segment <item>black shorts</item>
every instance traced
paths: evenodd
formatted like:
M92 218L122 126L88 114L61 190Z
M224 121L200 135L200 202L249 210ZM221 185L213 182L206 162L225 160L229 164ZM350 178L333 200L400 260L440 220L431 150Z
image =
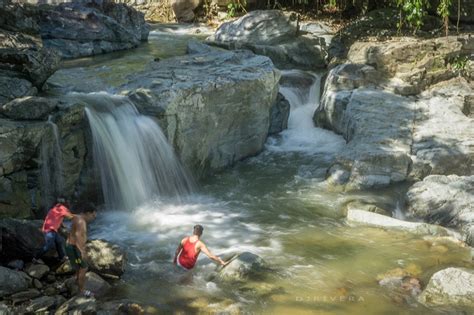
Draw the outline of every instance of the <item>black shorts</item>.
M71 244L67 244L66 247L66 253L69 258L70 263L74 271L80 269L78 268L85 269L89 266L87 264L82 257L82 255L80 251L76 246Z

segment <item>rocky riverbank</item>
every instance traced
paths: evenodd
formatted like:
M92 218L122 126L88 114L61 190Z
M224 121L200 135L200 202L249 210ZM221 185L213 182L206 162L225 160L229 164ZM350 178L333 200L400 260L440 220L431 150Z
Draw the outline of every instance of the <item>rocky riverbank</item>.
M0 311L4 314L51 312L59 314L67 312L104 311L117 311L118 307L124 309L131 308L143 311L142 307L130 301L109 301L105 304L98 303L96 299L106 297L113 289L114 284L119 281L126 268L126 254L117 246L101 240L92 240L87 243L87 248L89 271L86 276L86 289L95 293L95 298L86 298L77 296L78 290L75 280L74 273L69 263L59 263L52 253L48 253L41 261L34 263L30 262L34 255L43 245L43 236L40 230L43 221L27 220L4 219L0 221L0 231L2 238L2 246L0 250L1 262L5 267L0 266L0 300Z

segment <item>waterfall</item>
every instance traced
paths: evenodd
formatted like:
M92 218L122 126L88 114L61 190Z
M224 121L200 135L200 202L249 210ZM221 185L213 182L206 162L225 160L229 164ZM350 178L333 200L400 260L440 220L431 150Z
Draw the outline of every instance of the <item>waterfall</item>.
M84 94L73 93L75 97L87 104L86 111L92 133L94 163L99 172L106 206L111 209L134 209L143 203L157 197L175 197L179 198L192 192L194 183L180 164L166 138L157 123L151 118L140 114L134 105L127 97L112 95L103 92L98 93Z
M60 138L57 125L53 121L51 115L49 115L47 123L50 127L50 133L44 136L41 142L40 155L42 163L40 172L41 176L42 197L43 207L48 208L53 204L59 195L63 194L64 186L62 154Z
M315 127L313 120L313 114L319 104L321 76L311 72L296 70L282 71L282 77L280 81L280 93L287 99L290 104L290 113L288 121L288 129L280 133L279 137L275 138L270 138L266 148L272 151L287 152L299 152L311 154L322 153L334 153L339 151L345 144L344 139L330 131Z

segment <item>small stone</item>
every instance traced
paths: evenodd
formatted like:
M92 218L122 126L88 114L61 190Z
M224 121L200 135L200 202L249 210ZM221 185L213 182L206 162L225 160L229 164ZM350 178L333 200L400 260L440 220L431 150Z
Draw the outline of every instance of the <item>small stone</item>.
M95 314L97 309L97 304L95 298L88 298L77 296L65 302L56 310L55 314L59 315L62 314Z
M34 279L33 282L33 286L38 289L42 289L43 288L43 284L37 279Z
M37 297L40 296L41 293L36 289L30 289L25 291L24 291L13 294L10 298L13 302L13 304L17 304L17 303L32 299Z
M30 305L26 308L27 313L28 312L33 312L37 313L40 312L44 312L48 310L53 307L56 303L56 299L54 297L46 296L42 296L31 301Z
M48 266L40 264L36 264L38 265L31 265L28 267L27 267L26 271L28 275L34 278L39 279L43 278L50 270Z
M46 280L48 283L52 283L56 281L56 278L54 274L52 273L51 273L47 275Z
M56 289L53 287L48 287L43 291L44 295L51 296L56 295L58 293Z

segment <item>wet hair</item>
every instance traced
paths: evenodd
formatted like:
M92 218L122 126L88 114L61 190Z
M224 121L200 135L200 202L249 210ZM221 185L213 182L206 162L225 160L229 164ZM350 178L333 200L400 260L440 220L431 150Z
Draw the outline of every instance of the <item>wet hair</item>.
M84 213L92 213L97 212L97 208L91 203L86 203L78 206L78 211Z
M59 195L58 197L57 195L56 202L58 203L65 204L69 203L68 202L67 198L63 195Z
M201 236L203 232L203 228L202 226L198 224L199 225L195 225L193 228L193 234L196 235Z

